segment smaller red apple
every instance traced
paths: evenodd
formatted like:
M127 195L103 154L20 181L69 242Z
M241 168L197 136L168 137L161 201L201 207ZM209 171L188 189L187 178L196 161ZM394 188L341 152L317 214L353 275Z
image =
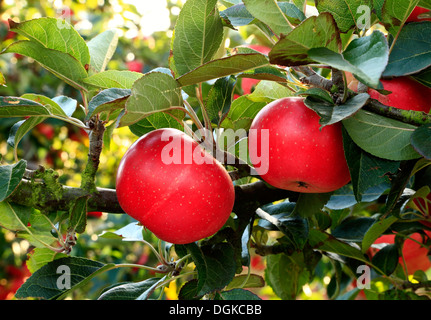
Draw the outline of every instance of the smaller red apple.
M403 256L406 263L407 270L408 274L414 274L415 271L419 270L426 271L431 268L431 261L428 256L429 249L419 244L420 243L424 243L422 235L418 233L413 233L408 237L412 239L405 239L402 250L403 257L399 257L399 262L404 268ZM383 235L377 239L374 243L379 244L384 243L393 244L395 240L395 235ZM376 251L373 248L371 255L374 255ZM426 232L429 238L431 236L431 232Z
M430 10L422 7L416 6L406 21L406 23L409 22L414 22L427 21L431 21L431 17L425 18L418 17L422 14L430 12Z
M390 91L391 93L387 95L382 94L373 89L369 89L369 93L372 99L375 99L385 105L405 110L421 111L429 114L431 107L431 103L429 98L431 94L431 89L406 76L389 79L383 79L381 80L384 90Z
M136 61L130 61L125 63L129 71L138 72L142 72L144 67L144 64L142 62Z

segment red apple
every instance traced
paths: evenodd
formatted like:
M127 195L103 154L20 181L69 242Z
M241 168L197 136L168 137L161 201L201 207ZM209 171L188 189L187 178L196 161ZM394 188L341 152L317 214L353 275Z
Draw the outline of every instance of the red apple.
M144 64L142 62L136 61L130 61L125 63L129 71L140 72L142 72L144 67Z
M234 187L229 175L223 166L209 154L192 138L179 130L167 128L155 130L139 138L126 152L120 162L116 179L118 201L125 212L140 222L160 239L176 244L190 243L211 236L223 226L231 214L235 198Z
M87 212L87 216L91 217L98 218L102 217L103 213L98 211L94 211L90 212Z
M384 95L373 89L369 89L369 93L372 98L377 100L383 104L405 110L424 111L422 112L428 113L431 108L431 103L429 98L431 94L431 89L423 85L408 77L399 77L388 80L383 79L381 80L384 89L391 92L389 95Z
M405 240L403 246L402 251L406 264L408 274L412 274L418 270L426 271L431 268L431 262L428 255L429 248L424 247L419 244L413 240L423 243L422 235L415 233L408 236L414 240L408 239ZM385 243L392 244L394 243L395 235L383 235L377 239L374 243L377 244ZM404 266L402 257L399 258L399 263ZM373 251L371 255L375 254L375 249L372 249ZM428 237L431 236L431 233L427 233Z
M250 159L258 174L268 183L277 188L306 193L324 193L336 190L347 184L350 180L350 175L344 153L341 127L340 123L326 126L320 130L319 117L314 111L305 106L303 98L295 97L288 97L271 102L260 111L252 122L249 135L249 147Z
M406 21L407 22L414 22L427 21L431 21L431 18L423 18L417 17L420 15L428 12L431 10L422 7L416 6L414 10L413 10L411 14Z

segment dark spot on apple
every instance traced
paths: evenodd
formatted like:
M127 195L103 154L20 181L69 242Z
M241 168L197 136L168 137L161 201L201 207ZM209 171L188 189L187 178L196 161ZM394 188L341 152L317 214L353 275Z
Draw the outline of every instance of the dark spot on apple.
M298 187L303 188L308 188L308 184L302 181L297 181L298 185Z

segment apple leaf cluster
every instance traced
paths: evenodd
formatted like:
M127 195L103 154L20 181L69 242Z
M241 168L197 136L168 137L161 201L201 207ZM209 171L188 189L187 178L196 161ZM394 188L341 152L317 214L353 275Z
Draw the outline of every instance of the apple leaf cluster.
M310 6L309 1L229 0L187 0L179 14L175 25L168 65L145 73L106 69L118 43L118 32L108 30L87 41L65 20L48 17L19 22L9 20L10 28L21 37L5 48L0 54L19 54L30 58L80 93L82 102L65 96L47 97L36 93L0 97L0 118L19 118L10 131L8 143L15 151L15 163L0 166L0 225L30 242L34 249L30 255L31 276L17 292L17 298L60 299L83 286L102 273L124 267L148 269L155 275L138 282L109 284L99 295L99 299L160 299L164 288L174 281L182 284L177 296L181 299L226 299L230 298L259 299L254 290L268 284L280 299L295 299L302 294L304 287L316 282L326 289L326 297L332 299L355 299L362 288L355 287L358 267L366 265L371 271L366 296L371 299L390 299L394 297L430 298L430 279L424 270L404 270L402 262L404 242L414 233L421 234L420 247L430 249L430 229L425 223L431 216L414 200L425 198L431 189L431 118L429 105L422 111L403 111L371 100L369 88L389 96L380 81L385 78L409 77L431 93L430 21L406 22L416 5L431 9L431 2L417 0L347 1L317 0ZM341 126L343 151L352 181L339 189L326 193L303 193L273 188L251 174L252 164L236 151L248 138L236 139L222 151L237 161L227 165L235 190L235 202L231 215L222 228L212 236L193 243L177 244L160 241L158 251L143 237L144 226L134 223L116 232L106 231L99 237L117 241L136 241L148 245L159 260L159 266L106 263L70 255L77 236L86 232L87 212L104 210L110 214L122 214L113 190L95 189L95 178L102 146L109 147L116 130L127 126L138 138L158 129L209 130L216 135L221 130L248 131L256 115L268 104L285 97L301 97L305 105L319 116L321 129L328 126ZM90 136L90 151L81 189L60 185L56 174L43 168L33 171L26 169L26 161L18 158L16 151L23 136L50 117L87 131ZM228 48L225 35L238 34L241 27L250 27L270 42L268 55L244 46ZM259 275L251 270L251 254L265 256L266 270ZM259 80L253 92L242 93L241 82L245 79ZM378 237L397 234L395 242L385 247L374 244ZM351 90L346 80L349 74L360 84L357 91ZM59 278L59 266L68 266L70 278ZM77 108L84 110L84 117L75 117ZM7 84L8 78L0 73L0 82ZM375 248L381 249L377 255L370 252Z

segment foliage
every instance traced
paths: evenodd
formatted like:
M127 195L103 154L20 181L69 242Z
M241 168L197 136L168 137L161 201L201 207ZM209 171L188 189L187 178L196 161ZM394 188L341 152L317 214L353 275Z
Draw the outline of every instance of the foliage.
M43 17L31 19L23 13L8 22L16 37L3 41L0 81L4 82L0 104L1 131L3 163L0 167L0 225L5 229L0 238L3 244L12 233L18 237L10 242L25 246L27 268L32 274L16 293L16 298L64 299L168 299L172 297L182 299L251 299L268 298L291 299L354 299L363 294L370 299L430 299L430 274L420 270L406 270L402 247L412 234L419 233L422 237L421 247L430 249L429 200L418 206L418 199L426 199L431 187L430 115L415 111L405 112L376 108L366 90L356 92L347 87L346 74L352 75L365 87L381 90L380 78L410 76L431 89L428 21L404 24L417 4L431 9L430 1L345 1L345 6L333 1L298 1L288 2L244 0L187 0L173 21L170 40L165 32L153 46L150 38L133 40L121 37L119 30L107 28L104 21L114 11L96 5L90 19L96 27L84 33L78 32L79 20L59 18L50 10ZM224 227L212 237L187 245L175 245L158 240L147 230L122 212L115 200L115 171L122 154L134 139L156 129L169 127L191 129L208 128L217 133L222 129L249 130L252 119L268 103L281 97L303 95L306 105L320 115L322 127L336 123L342 123L345 154L352 180L348 185L329 194L300 194L273 189L251 174L246 155L242 160L228 165L237 193L233 214ZM139 72L126 70L127 51L146 63ZM245 47L250 39L271 48L267 55ZM383 234L397 234L394 244L384 247L374 243ZM370 267L370 284L366 289L356 287L363 276L362 266ZM259 80L253 93L242 93L241 84L246 79ZM243 139L224 149L233 156ZM1 254L2 262L11 258L10 248ZM24 56L26 60L13 64L5 63L12 57L19 59ZM104 211L102 218L94 218L88 212ZM63 265L71 272L68 278L61 273ZM133 6L124 5L123 10L134 12ZM97 143L102 141L103 149L97 150ZM52 131L41 131L47 125Z

